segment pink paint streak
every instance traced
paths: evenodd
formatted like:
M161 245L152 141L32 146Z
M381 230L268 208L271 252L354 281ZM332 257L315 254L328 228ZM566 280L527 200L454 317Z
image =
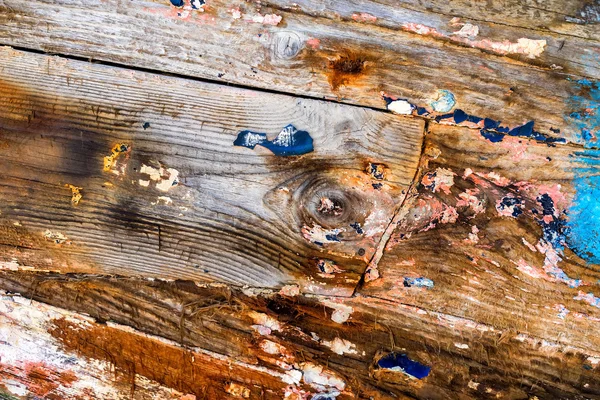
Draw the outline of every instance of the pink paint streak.
M546 40L534 40L526 38L519 38L516 43L506 40L497 42L487 39L475 40L470 38L469 35L461 35L457 34L451 35L447 35L439 31L435 28L421 24L413 23L406 23L401 26L406 31L435 38L448 40L452 42L459 43L483 50L487 50L499 55L518 54L523 54L532 59L538 57L543 53L546 46ZM474 26L468 29L471 37L475 30Z
M372 15L368 13L354 13L351 18L355 21L360 22L364 22L371 23L376 21L377 17Z

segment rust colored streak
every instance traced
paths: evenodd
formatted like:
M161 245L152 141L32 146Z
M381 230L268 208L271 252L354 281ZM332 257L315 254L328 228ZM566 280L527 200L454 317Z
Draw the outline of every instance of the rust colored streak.
M329 61L329 67L328 80L333 90L338 90L340 86L347 86L359 78L364 74L367 64L366 58L357 54L349 53L347 55L343 55L334 60Z
M242 381L259 381L267 388L279 392L286 386L277 377L236 366L215 358L171 345L136 333L102 325L82 326L63 319L55 319L49 333L59 340L67 351L71 351L88 358L106 361L114 366L117 380L124 383L135 383L135 375L140 375L183 393L193 394L199 398L222 398L227 397L225 389L231 382L231 376L241 380L240 384L250 387L254 395L260 395L260 388L246 384ZM132 392L136 388L132 384Z

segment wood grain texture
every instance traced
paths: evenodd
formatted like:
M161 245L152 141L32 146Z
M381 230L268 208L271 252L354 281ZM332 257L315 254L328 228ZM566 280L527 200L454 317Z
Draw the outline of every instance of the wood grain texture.
M201 348L218 359L226 355L236 370L234 374L213 375L213 389L218 390L233 379L256 393L264 392L268 399L302 389L307 396L339 392L338 399L356 398L399 399L468 399L491 398L524 399L536 396L541 399L561 398L565 399L600 398L595 361L596 351L528 335L516 329L495 327L433 311L367 296L340 299L322 296L285 296L269 291L240 290L222 285L200 285L182 281L170 282L80 274L68 275L2 271L0 275L0 286L34 299L90 315L105 324L115 323L135 328L139 332L159 336L192 349ZM412 379L400 372L377 368L377 360L392 351L400 352L432 368L426 379ZM345 385L342 390L329 384L320 387L307 383L310 377L303 372L299 383L290 384L284 389L278 384L288 371L301 371L309 363L323 368L322 373L340 379ZM57 335L68 344L87 338L100 345L91 358L106 359L103 349L113 349L122 342L99 342L83 328L66 336ZM333 314L340 305L350 308L348 320L342 323L332 321ZM165 379L176 379L170 384L179 385L188 378L175 367ZM341 348L330 345L336 338L348 341ZM142 375L161 371L146 368L137 371ZM243 365L263 372L248 375ZM266 331L258 323L267 323L276 328ZM89 345L82 342L80 352L89 352ZM137 360L146 357L141 348ZM219 361L210 373L218 370ZM181 370L189 367L182 363ZM70 328L62 324L63 331Z
M0 61L0 144L1 184L4 261L48 270L109 272L122 274L223 281L267 287L295 281L309 292L319 292L327 281L336 294L351 293L409 183L413 180L421 149L424 121L343 105L249 91L19 52L4 47ZM301 156L281 157L262 147L250 148L232 146L239 132L248 129L274 136L288 123L311 133L315 151ZM324 275L318 266L320 259L336 265L339 273ZM381 166L386 176L377 181L367 170L370 162ZM333 213L321 208L322 199L334 200L342 211ZM318 245L319 237L333 230L336 238ZM75 206L70 184L80 189L80 202ZM357 223L365 229L359 231L349 225Z
M569 114L578 111L570 99L579 94L576 81L583 77L598 79L599 49L597 41L565 35L565 30L532 29L531 18L543 12L532 1L519 7L507 7L492 18L475 18L487 5L459 8L465 11L464 21L480 26L481 49L461 42L451 21L453 16L463 17L453 7L465 4L453 2L427 6L408 1L400 4L380 2L321 2L306 0L292 5L276 1L256 3L216 0L208 2L203 12L178 10L165 1L132 3L117 0L88 2L46 0L33 3L5 0L0 6L0 34L4 44L101 60L208 79L383 108L382 92L405 98L420 106L426 106L436 98L439 88L452 91L459 107L471 114L501 120L512 128L533 119L541 132L580 142L581 131L569 121ZM530 58L523 54L503 55L492 49L515 45L521 39L547 41L539 57ZM564 8L565 15L557 16L559 5L567 2L555 1L551 13L554 19L576 14L581 1L569 2ZM583 36L594 38L598 25L565 24L569 27L584 29ZM276 27L251 21L266 15L283 17ZM491 9L498 11L504 3L492 3ZM554 27L542 18L541 25ZM516 22L499 22L510 17ZM516 15L527 9L522 18Z
M579 257L580 253L569 243L568 223L572 201L577 189L574 181L583 174L593 176L599 173L598 167L586 166L581 147L563 145L551 146L520 138L509 138L495 144L482 136L477 130L432 125L426 137L425 154L418 184L400 212L402 216L387 246L373 279L365 284L360 293L436 312L446 313L502 329L509 329L565 344L595 350L600 344L595 333L600 323L600 310L584 298L587 293L598 295L598 266Z

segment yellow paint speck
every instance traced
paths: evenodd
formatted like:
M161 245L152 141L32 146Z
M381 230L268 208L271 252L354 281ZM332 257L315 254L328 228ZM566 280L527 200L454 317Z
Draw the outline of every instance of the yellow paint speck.
M84 188L78 187L70 184L66 184L65 187L67 187L71 190L72 194L71 203L75 206L79 204L80 200L82 199L82 195L80 191Z
M103 170L106 172L110 172L115 165L117 159L121 153L125 153L129 150L129 146L125 144L119 143L112 148L111 155L104 157L104 166Z

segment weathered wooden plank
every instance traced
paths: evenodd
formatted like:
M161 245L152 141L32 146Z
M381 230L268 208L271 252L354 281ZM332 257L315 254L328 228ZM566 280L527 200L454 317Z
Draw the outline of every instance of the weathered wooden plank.
M426 149L418 186L399 213L398 224L377 267L373 266L360 293L469 319L501 329L514 329L537 337L590 349L598 348L600 341L594 333L599 328L598 289L598 216L593 204L584 218L581 212L593 198L598 182L597 152L566 145L550 145L518 137L499 137L464 128L431 125L425 144ZM589 236L582 240L579 234L581 223Z
M135 3L113 0L80 3L72 0L28 2L5 0L0 6L0 33L4 44L97 59L233 83L319 97L333 98L352 103L385 108L380 92L405 98L419 106L427 106L439 96L439 89L452 91L456 107L471 114L503 121L506 126L515 127L533 119L541 132L581 142L585 141L581 124L570 116L581 111L574 97L587 95L578 82L582 77L599 78L598 42L545 30L528 29L521 19L515 28L499 23L502 18L471 21L480 27L480 35L471 39L465 32L456 34L464 25L451 19L453 4L431 6L438 12L430 12L407 1L403 7L377 2L336 2L324 3L306 0L295 6L282 2L255 3L216 0L208 2L202 11L173 8L167 1ZM585 6L579 1L567 4L567 14ZM530 13L541 12L530 2L523 5ZM589 25L586 32L597 32L597 25ZM519 14L509 6L504 14ZM473 17L473 10L465 15Z
M262 370L253 365L236 362L206 351L183 348L174 342L142 334L126 326L99 324L89 317L48 306L16 295L2 295L0 305L0 320L2 324L0 331L2 358L0 365L0 398L10 400L20 398L112 400L130 399L177 400L250 398L280 399L287 384L281 379L285 374ZM260 387L246 383L260 382Z
M427 11L431 13L438 13L448 16L471 19L475 21L483 21L499 25L510 26L560 33L568 37L573 36L597 40L600 38L600 31L598 27L600 20L598 3L593 1L579 0L572 1L554 0L549 0L541 2L534 0L521 0L474 2L462 0L438 1L424 3L412 0L401 1L401 6L412 10ZM389 1L383 1L384 4L395 4Z
M421 149L424 121L344 105L256 92L32 54L4 48L0 50L0 164L3 172L0 182L3 258L6 265L52 270L101 272L202 280L218 280L269 287L293 281L309 292L327 290L346 295L351 292L414 176ZM233 145L241 131L266 132L271 140L289 123L310 134L315 150L295 157L280 155L296 147L257 146L253 149Z
M340 398L442 398L446 399L495 398L521 399L536 396L541 399L560 398L599 398L597 359L599 355L595 350L579 348L566 340L555 342L528 335L516 329L494 327L469 320L366 296L340 299L322 296L284 296L267 290L247 288L244 292L222 285L197 285L190 282L172 282L139 280L132 278L2 271L0 275L0 286L28 297L91 315L103 322L129 325L142 332L162 337L190 348L203 348L207 354L226 355L236 368L253 366L256 371L263 371L282 381L297 375L285 388L278 388L275 380L246 375L240 368L232 375L214 376L214 388L219 389L232 379L252 390L274 396L295 393L309 396L319 394ZM426 376L419 379L400 372L378 367L378 360L391 352L405 354L412 360L431 368ZM65 337L70 327L63 324L55 336L68 345L78 340L91 339L85 327ZM176 368L168 378L176 388L189 377ZM103 348L113 349L120 344L99 342L99 347L91 357L104 360ZM89 351L88 345L83 344L79 354ZM137 372L143 375L157 371L148 369ZM326 383L318 380L328 376Z

